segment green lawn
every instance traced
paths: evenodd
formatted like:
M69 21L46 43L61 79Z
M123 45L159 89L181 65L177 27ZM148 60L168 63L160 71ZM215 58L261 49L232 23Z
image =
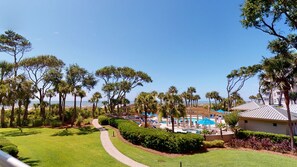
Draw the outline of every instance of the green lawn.
M6 128L8 129L0 129L0 135L2 135L18 146L20 159L26 163L32 166L55 167L53 166L60 167L66 166L69 167L88 167L95 166L93 167L104 166L125 166L114 159L106 153L101 144L99 136L101 134L97 131L83 130L73 129L69 129L69 136L65 136L65 134L59 132L64 131L61 129L37 128L26 129L28 128L23 129L23 134L17 129Z
M219 166L226 167L254 166L259 167L263 166L276 167L282 166L293 167L297 167L297 160L292 158L286 157L281 155L277 155L269 153L265 153L256 151L227 150L226 149L214 150L208 152L171 158L171 157L160 156L143 150L132 146L121 141L116 137L111 137L113 143L122 153L139 162L147 165L156 167L160 166L164 167L168 166L169 167L179 166L179 163L182 162L183 167L204 166L211 167L215 167ZM110 136L112 136L112 128L109 131Z

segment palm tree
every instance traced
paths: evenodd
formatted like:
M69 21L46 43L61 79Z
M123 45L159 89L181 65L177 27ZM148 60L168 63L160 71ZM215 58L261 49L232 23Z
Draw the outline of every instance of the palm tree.
M69 94L71 90L70 87L70 86L66 81L62 80L58 85L58 91L61 95L62 101L62 109L60 113L59 111L59 115L61 122L62 120L62 125L64 122L65 111L66 103L66 98L67 94Z
M46 91L46 97L50 98L49 99L49 103L48 101L49 105L49 112L51 113L52 106L51 105L51 100L53 96L54 98L55 94L55 93L53 89L50 89Z
M108 113L108 108L107 110L108 102L109 101L102 101L102 103L104 107L105 113Z
M209 103L209 111L211 108L211 99L212 97L211 92L207 92L205 96L207 99L208 97Z
M296 55L286 55L280 54L276 56L271 58L265 58L263 61L263 70L269 81L276 84L279 89L284 92L283 93L285 98L286 109L287 107L288 123L291 140L291 148L293 151L294 147L294 137L292 125L291 120L291 114L289 105L290 103L289 91L290 91L292 86L294 83L294 78L296 74L297 70L296 65Z
M166 115L171 117L172 127L172 132L174 132L174 120L175 116L177 118L182 117L186 115L186 108L180 95L177 94L177 89L173 86L171 86L168 91L165 95L164 102L160 109L160 112L161 116L164 115L162 116Z
M157 93L155 92L149 92L151 93L145 92L141 92L137 97L135 100L135 104L136 110L140 113L144 112L145 114L145 126L143 127L147 128L148 127L147 122L147 114L150 113L156 113L157 111L158 103L156 99L157 95Z
M102 98L102 96L100 92L95 92L89 100L89 102L91 102L93 106L92 111L92 117L95 118L95 110L97 109L98 103L100 98Z
M192 121L192 113L193 101L193 97L194 97L193 93L196 93L196 89L193 87L189 87L187 90L187 94L189 95L190 109L190 126L191 128L193 124Z
M199 103L198 102L201 98L198 94L196 95L194 95L193 99L195 102L195 106L198 107Z
M81 111L82 104L82 100L85 96L86 98L86 92L84 90L80 89L79 91L78 89L78 95L80 98L80 109Z

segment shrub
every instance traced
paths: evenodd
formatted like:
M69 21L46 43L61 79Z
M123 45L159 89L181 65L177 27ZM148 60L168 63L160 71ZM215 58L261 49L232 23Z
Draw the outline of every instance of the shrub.
M211 141L203 141L204 147L207 148L223 148L224 146L224 141L222 140L215 140Z
M235 111L229 114L224 115L224 117L226 124L228 124L232 129L235 128L235 127L239 120L238 112Z
M81 125L83 121L83 118L80 114L76 120L75 125L79 127L81 127Z
M13 144L8 140L6 138L0 137L0 149L5 152L15 157L17 157L18 151L19 153L17 146Z
M33 128L34 127L38 127L43 126L43 122L41 118L36 118L38 119L34 119L32 123Z
M283 141L284 140L290 140L290 137L286 135L281 134L277 134L264 132L252 131L245 130L241 130L237 132L236 137L240 139L246 139L254 136L255 137L259 139L265 138L269 138L272 142L277 143L279 143ZM294 143L297 144L297 139L296 136L294 139Z
M110 118L104 115L100 115L98 118L98 123L101 125L108 125L109 124L109 120Z
M290 145L290 137L285 135L279 134L268 133L264 132L246 131L240 130L236 135L236 139L232 139L228 144L230 147L240 147L249 148L253 149L258 150L262 149L271 151L280 152L282 153L287 152L291 150ZM296 145L296 137L294 141Z
M13 145L10 145L3 147L1 150L11 155L12 156L17 157L19 151L17 147L18 146Z
M51 119L50 124L52 128L57 127L61 127L62 126L62 122L59 120L52 120Z
M116 119L112 118L108 121L110 125L118 128L122 136L127 140L134 144L149 148L163 152L174 153L190 153L198 151L202 149L203 143L202 144L203 138L201 135L195 134L180 134L167 132L163 130L159 129L148 128L138 127L136 123L131 121L120 119Z

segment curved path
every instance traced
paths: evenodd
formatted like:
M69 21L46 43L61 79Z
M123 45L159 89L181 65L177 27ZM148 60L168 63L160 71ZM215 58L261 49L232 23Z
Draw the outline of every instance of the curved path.
M149 167L145 165L137 162L129 158L117 150L112 143L109 137L108 131L107 131L98 123L98 119L94 119L92 122L93 126L101 131L100 136L101 142L103 146L107 153L119 161L129 166L134 167Z

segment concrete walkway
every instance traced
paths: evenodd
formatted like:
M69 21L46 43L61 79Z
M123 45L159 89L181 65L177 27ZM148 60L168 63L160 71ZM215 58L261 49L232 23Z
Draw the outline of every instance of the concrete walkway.
M131 159L124 155L115 148L111 141L109 137L108 131L107 131L98 123L98 119L94 119L92 122L93 126L101 131L101 135L100 136L101 142L103 146L107 153L119 161L129 166L134 167L147 167L146 165L142 164L139 163Z

